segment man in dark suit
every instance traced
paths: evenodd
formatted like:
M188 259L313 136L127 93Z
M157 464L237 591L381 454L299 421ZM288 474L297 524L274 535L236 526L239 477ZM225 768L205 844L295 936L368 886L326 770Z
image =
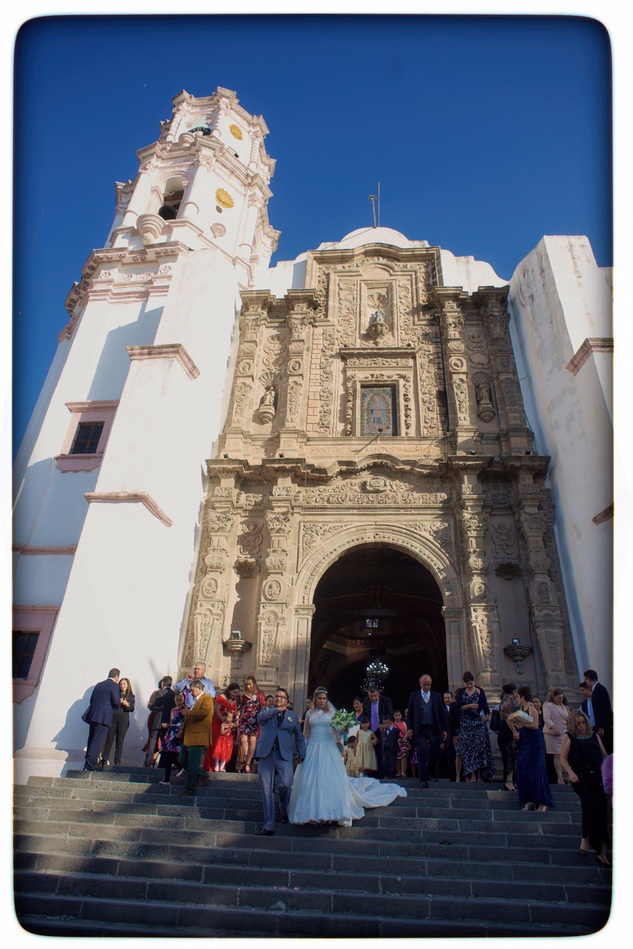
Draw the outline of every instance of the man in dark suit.
M429 675L425 674L420 677L420 689L410 694L408 702L407 727L407 735L411 740L417 752L419 781L422 788L428 788L428 776L429 758L432 766L438 757L440 740L446 742L448 731L448 724L446 711L441 694L431 691L432 680Z
M120 708L120 689L118 684L120 673L120 669L112 668L109 673L108 678L95 686L91 695L89 707L82 717L90 727L85 761L83 770L90 771L96 770L98 760L100 755L113 719L114 710Z
M384 715L388 715L391 720L393 720L393 706L390 698L380 693L378 689L372 685L368 690L366 699L363 704L363 711L369 719L370 723L370 728L375 734L377 738L380 739L380 734L379 729L381 725ZM379 741L375 748L378 765L378 775L381 771L381 742Z
M293 759L293 736L296 746L298 758L302 761L305 755L305 741L299 720L300 716L288 708L289 698L286 690L279 687L275 690L275 708L265 707L258 714L260 732L253 757L258 760L258 775L263 804L264 818L263 828L256 833L263 836L274 836L275 816L275 781L279 794L279 808L282 823L288 823L288 806L294 778Z
M591 668L583 672L587 689L583 690L584 700L581 706L589 717L608 754L613 752L613 715L611 703L608 691L598 680L598 673Z
M456 705L453 699L453 692L446 691L443 697L447 718L448 732L446 740L441 742L440 747L440 760L439 765L440 777L447 778L452 782L456 782L456 750L453 738L457 735L459 728L459 714L456 709Z

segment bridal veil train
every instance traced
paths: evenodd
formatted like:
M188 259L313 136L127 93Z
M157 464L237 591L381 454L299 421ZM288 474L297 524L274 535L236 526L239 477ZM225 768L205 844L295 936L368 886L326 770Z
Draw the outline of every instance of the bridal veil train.
M327 699L327 692L318 689L315 695L315 708L306 714L305 736L307 740L306 759L296 768L288 811L289 821L294 824L334 822L347 826L364 816L365 809L388 805L398 797L406 797L406 790L395 784L383 784L372 778L355 778L347 776L342 756L336 743L336 734L331 724L336 711Z

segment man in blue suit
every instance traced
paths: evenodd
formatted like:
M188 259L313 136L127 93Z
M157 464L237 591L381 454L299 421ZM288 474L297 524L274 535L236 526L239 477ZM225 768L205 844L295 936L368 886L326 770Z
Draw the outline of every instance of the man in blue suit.
M299 715L288 708L288 694L286 690L278 687L275 691L275 708L264 707L259 713L260 732L254 754L258 762L258 774L263 803L264 819L263 828L256 833L263 836L274 836L275 814L275 780L279 793L280 818L282 823L288 823L287 810L294 778L293 757L293 735L296 745L298 758L302 761L305 755L305 740L299 722Z
M114 710L120 708L120 692L119 683L120 669L112 668L109 673L108 678L95 686L92 693L89 706L82 718L90 727L85 762L83 770L90 771L96 770L98 760L113 719Z

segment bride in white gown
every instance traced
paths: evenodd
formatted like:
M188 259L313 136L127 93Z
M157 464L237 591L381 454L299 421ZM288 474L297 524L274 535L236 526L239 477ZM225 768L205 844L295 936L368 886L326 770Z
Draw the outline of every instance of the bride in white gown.
M366 808L388 805L398 797L406 797L406 790L395 784L384 784L372 778L355 778L347 776L343 759L337 744L338 732L331 726L336 709L329 703L326 689L317 689L314 694L314 708L306 714L304 732L307 742L305 760L296 768L288 811L289 821L294 824L334 822L344 826L351 826L352 821L363 817Z

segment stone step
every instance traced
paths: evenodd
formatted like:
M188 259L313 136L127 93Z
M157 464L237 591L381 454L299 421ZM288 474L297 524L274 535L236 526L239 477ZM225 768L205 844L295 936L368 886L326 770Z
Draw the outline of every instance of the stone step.
M43 786L23 786L16 789L15 798L17 802L41 800L124 802L128 801L136 804L172 801L179 796L185 784L181 782L166 786L151 784L141 787L95 781L84 787L70 784ZM520 810L517 794L501 793L482 799L474 800L468 796L455 795L445 791L439 798L431 792L408 790L407 798L398 798L388 809L399 816L418 816L416 809L423 808L427 816L440 816L450 810L464 813L451 815L457 817L477 817L476 811L513 812ZM210 786L199 788L195 799L221 804L228 802L241 805L262 804L258 785L250 788L232 788L226 784L221 787L210 782ZM555 797L555 813L580 814L579 799L572 793Z
M33 778L15 790L15 868L16 906L22 927L42 935L218 936L227 935L315 937L438 936L579 935L597 931L608 919L611 875L592 858L579 856L580 812L577 796L567 787L552 787L557 807L545 814L521 813L516 796L497 785L458 785L439 780L423 791L413 779L401 781L408 795L387 807L373 809L351 827L277 825L275 837L255 837L263 816L257 776L217 774L193 798L179 797L183 782L161 787L162 771L117 768L103 772L72 772L63 778Z
M257 866L249 850L231 852L224 862L218 862L216 853L210 852L208 862L194 862L131 860L103 857L86 858L61 854L41 854L17 853L14 865L16 871L31 874L35 882L28 887L37 892L36 870L44 874L91 875L95 881L101 875L119 879L157 878L164 881L235 884L244 884L246 868L249 885L270 887L273 879L275 887L379 893L451 895L455 897L475 898L493 895L497 898L515 899L519 883L522 899L570 902L587 899L590 903L603 902L609 898L610 890L598 865L565 869L565 873L539 873L537 881L526 883L524 867L503 870L492 877L486 872L475 880L465 879L462 866L456 862L435 860L403 861L398 858L382 858L374 870L368 869L364 855L348 860L347 869L319 864L317 869L305 868L305 860L295 868L288 866L288 854L277 850L274 865Z
M52 828L45 822L26 822L16 829L16 852L79 854L137 859L190 860L199 850L198 862L206 862L206 853L212 850L217 861L219 852L226 851L229 855L226 860L231 863L233 853L247 847L259 865L274 865L276 852L284 851L290 867L305 867L306 854L340 858L333 868L342 869L346 860L379 858L416 861L431 859L462 862L476 860L481 855L481 875L485 874L489 866L510 868L516 860L516 852L480 844L470 848L459 841L453 844L423 839L419 841L384 839L351 835L340 838L333 836L332 831L315 828L317 834L306 835L287 833L288 828L281 826L274 838L262 838L241 832L229 833L210 829L206 822L201 829L191 826L186 834L159 829L133 830L125 826L79 825L70 823ZM578 852L577 841L553 849L550 841L544 837L540 847L525 848L521 856L521 864L536 864L545 869L547 865L559 867L580 866L590 858L582 858Z
M308 913L299 914L211 907L192 917L185 910L177 923L158 924L154 919L149 923L136 923L127 919L118 921L27 915L20 915L20 923L28 932L38 935L65 937L112 937L115 925L117 937L172 938L176 935L192 938L225 937L235 936L261 938L287 937L314 938L316 933L322 938L477 938L514 936L541 937L582 935L599 927L599 917L594 926L569 928L537 922L510 924L493 920L481 921L454 919L397 919L392 916L367 919L353 914L337 917Z
M473 830L466 821L453 828L447 828L441 820L428 828L423 821L406 821L401 827L387 821L386 826L329 827L327 831L329 840L352 835L353 840L396 841L404 843L432 843L445 846L462 847L507 847L531 849L547 846L564 849L578 843L577 836L569 834L570 824L567 833L555 833L561 828L554 826L551 834L540 822L515 830L493 831L489 829ZM69 811L54 811L56 821L63 825L85 826L84 833L88 835L122 831L128 839L138 838L143 830L153 831L159 822L161 835L167 842L169 833L179 835L201 831L204 835L209 831L211 822L215 831L239 836L255 834L261 823L261 817L257 820L243 820L231 817L209 821L200 817L198 825L192 825L192 820L186 816L170 817L153 814L131 814L114 811L85 810ZM276 834L284 836L311 837L311 828L277 825ZM48 811L44 810L38 822L53 829L54 821L50 820ZM18 821L15 830L21 832L24 825Z
M262 821L262 808L242 809L202 808L198 810L190 809L183 813L175 808L155 807L143 810L139 807L129 810L123 808L94 805L89 809L32 807L15 809L16 830L20 828L23 821L47 823L52 829L56 823L82 823L123 825L127 827L145 827L155 825L159 820L161 827L184 831L192 814L204 821L212 821L224 824L240 824L244 826ZM538 845L542 838L564 837L578 827L576 822L558 820L556 814L538 815L538 819L518 821L510 820L474 820L470 818L452 820L446 815L439 817L397 817L387 813L376 816L369 813L353 830L366 830L373 828L408 834L414 825L417 840L433 832L449 838L459 836L461 840L474 839L476 835L495 836L502 834L524 837L526 846ZM301 829L294 825L283 829L284 833ZM340 828L332 828L332 834Z
M154 921L165 924L183 925L183 909L193 916L212 908L251 910L266 914L272 911L297 917L312 913L329 919L347 916L351 908L365 920L389 917L404 920L464 920L485 922L492 919L512 926L539 923L555 918L557 927L561 933L604 924L609 910L604 904L590 903L586 896L582 904L543 900L536 903L518 896L522 892L518 883L513 898L506 900L484 895L469 899L457 899L452 895L381 893L350 893L342 889L322 890L303 890L299 887L236 885L217 883L170 882L142 879L107 879L84 874L39 874L26 872L16 873L16 907L19 914L73 917L98 921L108 919L150 924ZM196 919L197 928L204 924L203 919ZM256 925L262 931L259 918Z

